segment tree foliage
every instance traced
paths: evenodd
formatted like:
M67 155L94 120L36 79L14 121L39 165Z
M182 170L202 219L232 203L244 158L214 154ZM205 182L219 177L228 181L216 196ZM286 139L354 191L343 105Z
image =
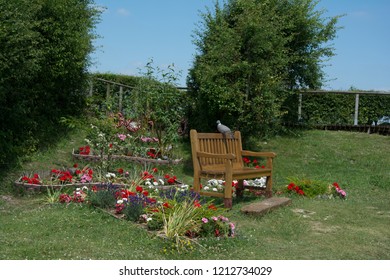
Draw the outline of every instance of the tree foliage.
M23 0L10 1L6 0L0 0L0 121L2 125L0 132L0 167L3 168L14 161L18 155L25 154L34 149L42 142L42 138L58 130L58 120L62 117L76 114L83 109L84 99L84 86L89 60L88 54L93 50L92 39L94 38L93 29L99 17L99 13L93 4L93 0L35 0L31 1Z
M216 2L213 11L209 9L202 15L202 23L195 32L194 42L198 50L188 77L188 84L192 100L189 112L189 119L191 126L200 130L215 130L215 121L219 119L232 128L237 129L248 135L268 135L276 128L283 114L282 106L283 102L293 90L304 88L319 88L326 77L321 69L324 59L333 55L332 45L325 45L334 38L337 29L336 25L338 17L323 18L323 12L315 10L316 2L309 0L229 0L222 5Z

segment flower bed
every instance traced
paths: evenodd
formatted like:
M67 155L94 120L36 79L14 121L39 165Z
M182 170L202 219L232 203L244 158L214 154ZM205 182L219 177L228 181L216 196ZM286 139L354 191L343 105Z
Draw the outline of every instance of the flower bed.
M99 209L119 219L125 219L135 223L152 232L173 242L178 251L185 250L191 239L206 237L233 237L235 233L235 226L226 215L226 209L215 205L213 201L203 199L187 185L180 183L173 174L158 175L157 168L141 172L135 178L120 168L114 173L107 173L105 177L106 181L99 183L93 182L96 173L90 168L86 167L82 169L64 170L54 169L45 173L46 178L41 174L35 173L30 176L23 176L15 182L16 186L36 190L47 189L47 202L68 204L72 203L85 204Z

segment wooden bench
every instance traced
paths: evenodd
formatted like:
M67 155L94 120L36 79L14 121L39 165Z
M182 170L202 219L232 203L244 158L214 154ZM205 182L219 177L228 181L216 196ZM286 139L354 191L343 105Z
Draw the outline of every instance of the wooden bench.
M193 129L190 133L194 175L194 182L193 184L194 190L202 195L218 197L223 197L226 208L232 208L232 184L233 180L238 180L237 191L241 194L244 187L243 180L263 177L267 177L266 184L266 197L272 197L272 162L276 154L272 152L258 152L242 150L242 146L241 135L239 131L234 132L234 137L225 136L220 133L199 133ZM201 178L206 179L216 179L225 180L225 186L224 193L201 191ZM243 161L243 157L266 158L265 168L246 167Z

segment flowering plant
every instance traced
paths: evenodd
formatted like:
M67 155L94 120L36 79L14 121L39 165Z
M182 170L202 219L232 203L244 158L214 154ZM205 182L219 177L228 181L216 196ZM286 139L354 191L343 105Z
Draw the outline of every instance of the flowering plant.
M339 197L343 199L346 199L347 194L346 193L343 189L342 190L337 182L334 182L330 187L333 191L333 193L334 195Z
M60 194L58 198L60 203L65 203L67 204L71 202L78 203L83 203L85 200L87 196L87 193L88 189L85 185L83 188L77 188L73 191L72 195L65 193Z
M207 181L207 183L201 188L205 191L220 192L224 192L226 182L223 180L212 179ZM249 192L253 192L252 188L256 188L265 189L266 187L266 177L260 177L262 178L258 178L251 180L243 180L243 185L245 189ZM234 195L235 197L238 183L237 179L232 182L233 192L233 197Z
M249 167L257 168L258 169L263 168L264 170L265 166L266 165L262 165L257 159L254 159L252 160L246 157L243 157L242 159L245 165Z
M90 150L90 146L88 145L80 147L79 148L79 154L84 155L89 155L91 151Z
M36 173L34 173L32 177L24 176L20 179L21 182L31 184L35 184L39 185L42 184L42 180L41 180L39 175Z
M230 222L228 218L221 215L217 216L213 216L209 218L204 217L201 219L202 223L200 235L203 236L209 236L222 237L224 236L229 237L233 237L235 233L235 224L231 222Z
M312 197L325 198L330 198L335 197L346 198L346 192L339 187L338 183L329 184L325 182L306 179L293 179L287 186L287 193L292 194L296 194L300 196Z

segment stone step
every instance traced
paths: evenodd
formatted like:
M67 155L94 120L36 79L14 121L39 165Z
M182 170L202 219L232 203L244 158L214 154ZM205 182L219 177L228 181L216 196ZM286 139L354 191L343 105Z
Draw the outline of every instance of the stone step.
M246 214L255 215L259 216L267 214L270 211L283 206L287 206L291 204L292 202L293 201L289 198L283 197L272 197L267 199L247 205L246 205L241 208L241 211Z

